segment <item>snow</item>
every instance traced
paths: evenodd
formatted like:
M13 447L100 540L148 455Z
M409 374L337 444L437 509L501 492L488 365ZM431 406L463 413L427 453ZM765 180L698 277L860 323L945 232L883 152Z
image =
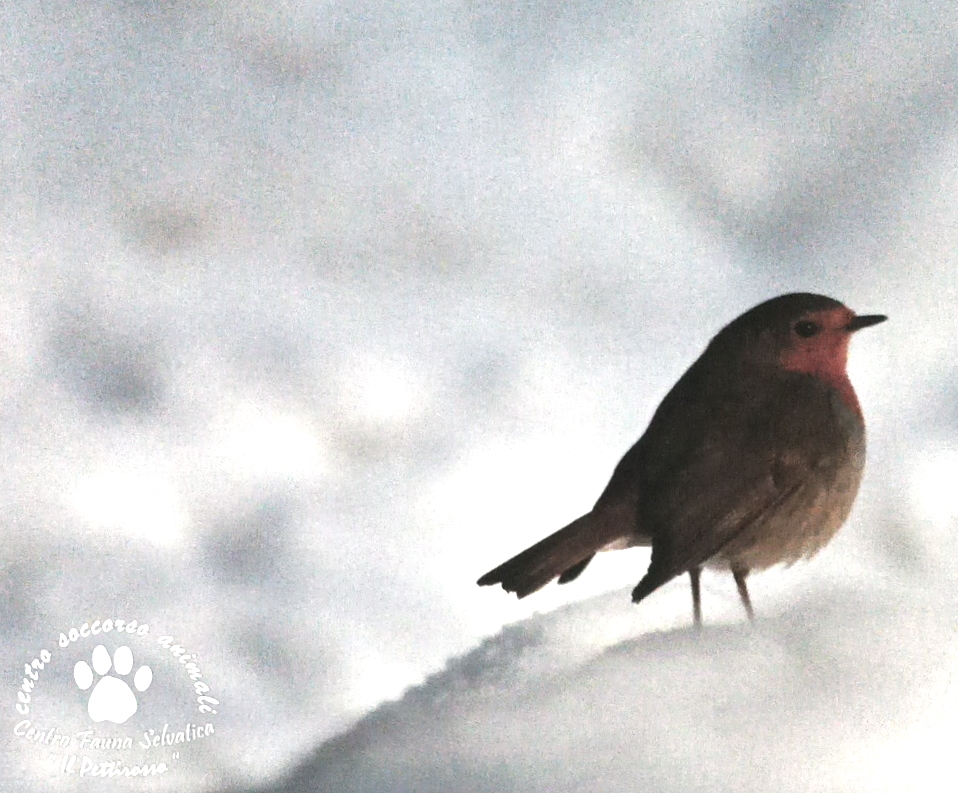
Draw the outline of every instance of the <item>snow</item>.
M954 787L958 652L954 639L958 611L949 599L930 600L927 590L897 581L811 591L749 625L746 621L647 632L622 630L633 612L626 589L511 624L393 703L386 704L307 757L295 771L270 790L368 792L600 791L947 791Z

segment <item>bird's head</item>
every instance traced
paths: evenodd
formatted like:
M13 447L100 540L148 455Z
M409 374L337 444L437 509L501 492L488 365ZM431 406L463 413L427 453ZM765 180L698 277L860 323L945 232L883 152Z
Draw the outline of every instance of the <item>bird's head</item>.
M838 301L825 296L807 293L795 293L777 297L760 304L739 317L723 329L709 345L723 350L725 355L732 355L744 366L772 367L781 370L812 374L832 383L845 379L849 339L855 331L885 321L885 315L858 315Z

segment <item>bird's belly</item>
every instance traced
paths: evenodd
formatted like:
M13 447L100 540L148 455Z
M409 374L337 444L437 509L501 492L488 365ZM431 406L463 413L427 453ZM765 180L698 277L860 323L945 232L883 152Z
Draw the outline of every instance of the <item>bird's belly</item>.
M708 563L748 570L759 570L783 563L787 565L813 556L831 540L848 517L857 494L864 466L865 448L864 432L859 421L844 404L834 405L839 423L845 434L844 450L828 464L823 464L808 481L791 496L746 527Z
M838 499L821 488L813 498L801 499L750 525L714 557L708 564L747 570L760 570L782 563L787 565L814 555L832 539L846 518L853 498Z
M598 550L602 552L609 551L624 550L629 548L638 547L648 547L652 545L652 539L647 535L643 535L635 533L627 537L622 537L607 544Z

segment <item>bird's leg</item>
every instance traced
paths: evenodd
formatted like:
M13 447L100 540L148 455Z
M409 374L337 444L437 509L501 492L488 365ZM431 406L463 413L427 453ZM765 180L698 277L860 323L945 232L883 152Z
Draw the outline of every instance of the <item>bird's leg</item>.
M748 617L750 621L754 621L754 613L747 588L746 583L746 578L748 574L749 570L733 570L733 576L742 602Z
M688 571L690 576L693 604L693 609L694 623L697 628L701 628L702 622L700 584L701 567L693 567Z

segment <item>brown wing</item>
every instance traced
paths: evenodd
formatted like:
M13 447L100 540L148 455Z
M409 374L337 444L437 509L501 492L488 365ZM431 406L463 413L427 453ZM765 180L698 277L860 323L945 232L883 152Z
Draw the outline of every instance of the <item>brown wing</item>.
M751 528L773 521L776 514L796 514L795 507L827 483L839 464L846 444L827 387L809 376L791 375L758 381L740 380L741 388L722 392L717 400L715 389L677 394L669 410L656 416L636 450L642 488L638 501L639 523L653 538L651 567L632 595L636 602L675 576L702 565Z

